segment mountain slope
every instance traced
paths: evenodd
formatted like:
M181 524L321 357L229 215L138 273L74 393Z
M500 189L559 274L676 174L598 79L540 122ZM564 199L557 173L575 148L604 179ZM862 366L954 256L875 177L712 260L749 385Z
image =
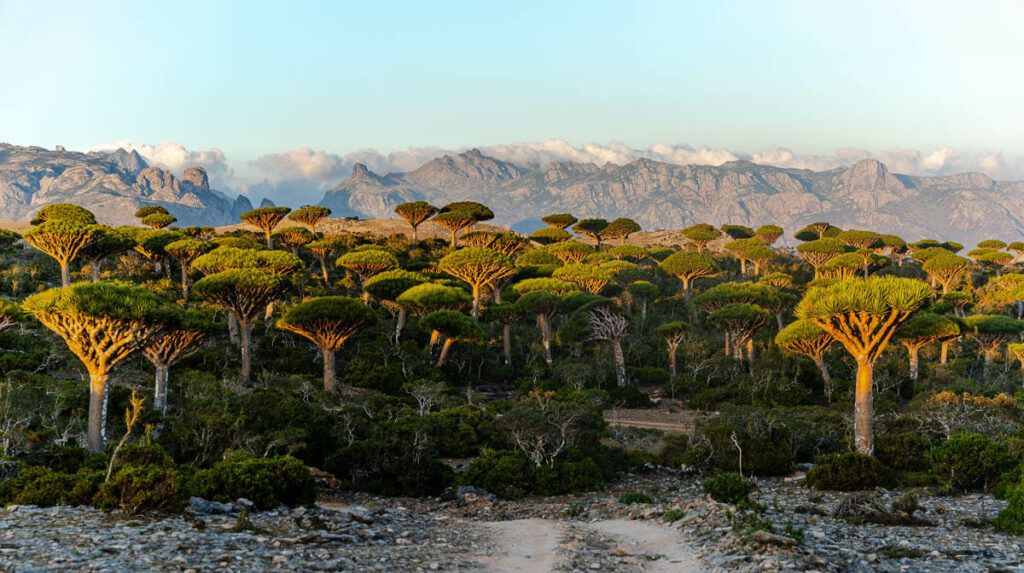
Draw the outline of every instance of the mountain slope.
M38 147L22 147L0 143L0 219L27 220L43 206L57 202L73 202L93 211L101 221L116 225L137 223L133 215L141 205L161 205L179 219L179 225L221 225L236 222L238 214L252 208L250 202L243 197L233 201L210 189L206 172L200 167L187 168L180 179L165 170L148 165L137 152L120 149L111 153L92 152L88 153L69 152L59 147L53 151Z
M424 200L440 205L455 200L477 200L493 208L499 222L519 228L536 228L540 217L551 212L569 212L581 217L632 217L646 229L679 229L697 222L755 225L780 224L790 233L812 221L827 220L843 228L867 228L896 233L910 240L933 236L972 244L985 238L1024 239L1024 182L995 182L981 173L966 173L943 177L919 177L894 174L878 161L864 160L848 167L821 172L772 167L739 160L718 166L676 165L643 159L624 165L559 162L534 171L487 157L474 150L462 154L435 159L414 171L378 176L359 164L350 177L327 192L321 203L343 216L393 217L392 208L403 201Z

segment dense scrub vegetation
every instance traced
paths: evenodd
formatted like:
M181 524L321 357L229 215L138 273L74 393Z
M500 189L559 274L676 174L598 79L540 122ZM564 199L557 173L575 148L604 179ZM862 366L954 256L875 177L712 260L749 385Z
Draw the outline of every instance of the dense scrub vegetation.
M1024 514L1022 402L1024 274L1013 272L1024 245L991 241L960 257L963 246L937 239L907 243L895 236L816 223L795 231L798 248L778 247L782 228L698 225L682 230L670 244L645 247L628 243L640 229L634 222L549 215L548 230L528 236L471 228L495 215L484 205L464 201L441 207L416 202L395 208L414 230L436 222L448 240L323 234L316 228L329 213L321 208L259 208L242 216L255 230L218 235L211 228L175 228L173 218L160 209L139 210L140 227L108 228L83 209L68 205L44 208L24 237L0 230L0 501L10 503L83 503L136 511L177 509L190 494L221 501L245 496L260 506L309 503L315 495L307 465L332 473L347 487L390 495L433 495L457 483L477 485L505 498L598 489L618 474L646 463L725 476L708 487L725 500L746 497L747 477L789 474L797 464L820 462L807 478L814 487L843 490L907 485L940 487L946 493L993 490L1012 501L999 527L1019 532L1014 515ZM635 452L608 445L604 411L626 407L652 407L652 399L710 413L693 437L667 439L661 452ZM467 471L456 475L451 459L469 460Z

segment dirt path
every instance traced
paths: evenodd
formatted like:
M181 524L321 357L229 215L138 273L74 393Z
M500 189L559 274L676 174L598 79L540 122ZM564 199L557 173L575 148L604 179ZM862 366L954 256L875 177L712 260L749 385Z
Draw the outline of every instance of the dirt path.
M598 570L630 572L637 571L648 572L701 573L706 570L689 547L685 545L676 529L660 523L620 519L592 522L563 522L541 519L527 519L501 522L486 522L481 525L490 531L494 548L480 559L483 571L504 572L542 572L558 570L563 565L569 566L574 557L580 557L587 542L581 544L578 540L588 537L599 539L599 544L609 549L599 551L606 558L599 563ZM627 558L613 562L606 560L608 555L619 555ZM595 554L591 553L583 561L597 563Z
M485 571L502 572L553 571L557 563L557 550L565 528L565 523L542 519L526 519L501 522L487 522L482 525L492 531L496 546L493 552L482 560Z

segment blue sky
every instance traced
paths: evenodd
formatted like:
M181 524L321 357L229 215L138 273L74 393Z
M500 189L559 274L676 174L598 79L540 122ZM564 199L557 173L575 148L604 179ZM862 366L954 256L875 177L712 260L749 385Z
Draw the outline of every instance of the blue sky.
M238 170L264 155L304 148L335 155L370 148L385 152L428 146L446 149L562 139L575 146L616 141L640 150L659 142L747 152L780 146L805 154L830 154L847 147L879 152L893 149L995 151L1014 157L1024 155L1024 75L1020 71L1022 4L1013 2L735 1L681 2L215 2L51 2L0 0L0 51L4 62L0 92L0 142L83 148L125 140L150 144L173 142L189 150L219 149Z

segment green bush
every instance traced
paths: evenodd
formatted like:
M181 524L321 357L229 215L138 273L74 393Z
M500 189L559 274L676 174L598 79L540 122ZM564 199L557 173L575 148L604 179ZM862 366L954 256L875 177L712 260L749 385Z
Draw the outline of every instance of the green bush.
M831 454L820 457L814 467L807 472L807 482L815 488L824 490L847 491L867 490L880 486L891 484L893 478L892 471L874 457L865 455L855 452L849 452L842 454Z
M792 439L787 429L775 426L763 434L754 434L727 424L719 424L708 428L703 434L710 444L712 453L710 465L712 469L724 472L734 472L740 469L740 452L733 443L732 437L734 432L742 450L742 469L745 474L759 476L772 476L787 475L792 471L793 463Z
M1024 534L1024 485L1019 485L1008 494L1008 503L1007 507L1000 511L994 521L995 530L1019 536Z
M992 493L996 499L1007 499L1014 489L1015 489L1024 482L1024 465L1018 465L1008 471L1003 473L997 485L993 488Z
M56 471L43 467L33 466L22 469L17 477L0 482L0 504L36 505L42 507L61 505L91 505L95 503L99 487L104 478L104 472L83 468L73 474Z
M734 472L726 472L705 481L703 485L704 491L713 499L719 502L731 504L736 504L747 499L752 489L751 484L739 474Z
M220 502L230 502L240 498L248 499L261 509L269 509L281 504L292 506L310 504L316 500L315 482L308 468L298 460L290 456L267 458L257 458L245 452L233 452L209 469L196 471L188 487L194 495Z
M464 482L484 489L503 499L517 499L529 494L552 495L593 491L605 486L605 477L595 459L579 454L570 453L549 465L534 466L521 452L499 451L489 450L471 464L463 478Z
M131 515L148 512L166 512L181 510L186 499L179 474L173 466L161 465L124 466L114 474L109 481L100 485L98 498L103 507L116 507L122 509L126 514Z
M930 470L931 466L928 455L934 444L930 437L925 434L916 432L888 433L879 436L875 444L874 456L885 465L895 470L917 472Z
M654 502L649 496L643 493L635 492L628 493L621 496L618 501L619 503L628 505L637 503L640 504L650 504Z
M974 491L979 490L990 491L999 481L1003 473L1011 470L1017 463L1006 446L980 433L959 434L931 450L930 457L936 474L952 488L959 491Z

